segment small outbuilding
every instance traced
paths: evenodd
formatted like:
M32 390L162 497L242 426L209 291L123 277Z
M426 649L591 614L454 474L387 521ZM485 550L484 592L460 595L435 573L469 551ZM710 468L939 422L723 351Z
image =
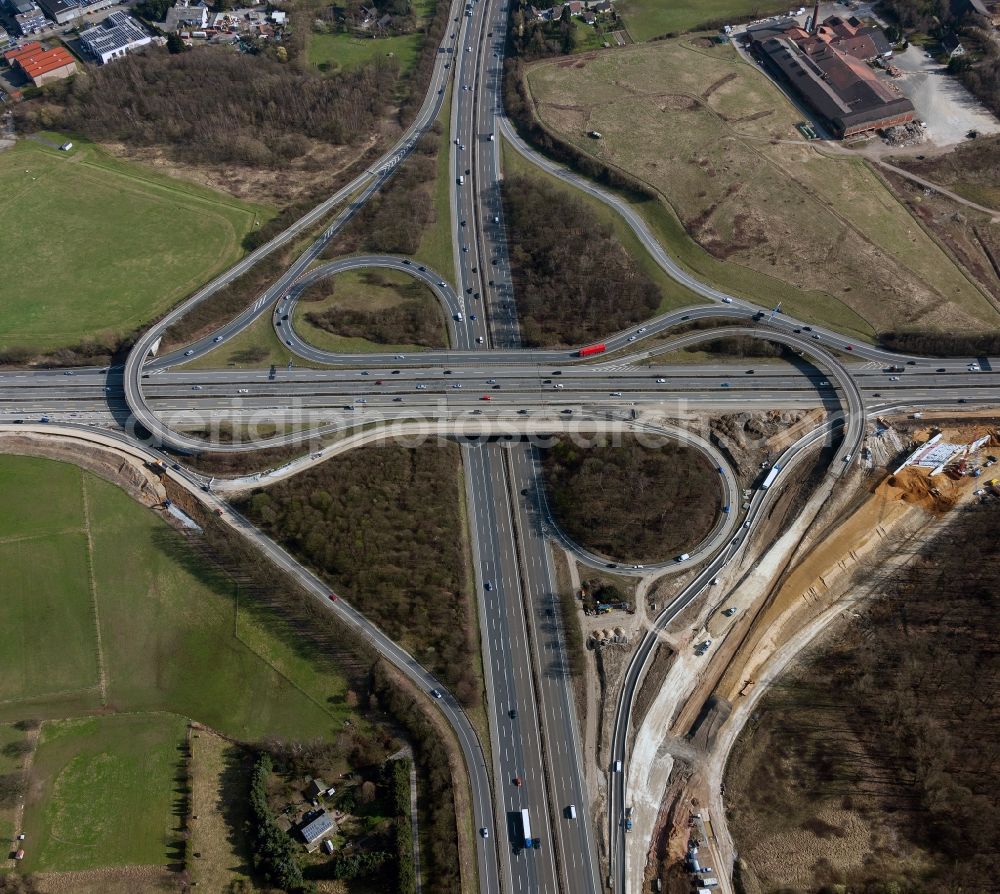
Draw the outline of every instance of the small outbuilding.
M313 778L310 782L306 790L306 798L311 801L315 800L321 795L325 794L328 788L325 782L319 778Z

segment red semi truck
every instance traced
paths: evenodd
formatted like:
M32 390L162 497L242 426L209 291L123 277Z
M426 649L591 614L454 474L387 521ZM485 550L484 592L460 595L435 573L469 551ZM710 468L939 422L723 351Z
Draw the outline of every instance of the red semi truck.
M606 345L603 343L589 346L580 349L578 353L578 357L587 357L602 353L606 351Z

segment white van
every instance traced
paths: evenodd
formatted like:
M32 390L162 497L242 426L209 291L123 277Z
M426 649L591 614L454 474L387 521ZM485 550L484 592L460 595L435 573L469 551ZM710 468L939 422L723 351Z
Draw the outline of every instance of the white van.
M576 819L576 809L574 804L570 804L567 808L566 812L569 819L574 820Z
M464 316L462 312L457 312L454 317L456 321L461 322L464 320Z
M459 175L457 179L458 186L459 185L463 185L464 183L464 175Z
M622 771L622 763L619 759L614 762L614 772L619 773Z

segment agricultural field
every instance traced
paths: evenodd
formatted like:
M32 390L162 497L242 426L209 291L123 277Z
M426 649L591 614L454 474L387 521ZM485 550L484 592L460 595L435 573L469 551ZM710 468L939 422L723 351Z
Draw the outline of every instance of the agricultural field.
M969 332L1000 321L986 298L861 160L845 155L825 155L800 139L794 125L801 117L765 77L738 58L732 47L698 39L679 39L571 60L536 64L527 71L528 87L543 123L578 148L641 179L665 199L639 208L685 266L704 278L768 307L780 300L786 310L832 326L856 338L872 340L878 333L899 329ZM589 130L602 133L600 141L587 136Z
M670 33L682 33L712 22L750 16L764 16L774 11L787 11L787 7L770 6L757 0L670 0L623 0L615 5L634 41L641 42Z
M95 694L98 681L97 647L80 476L76 467L37 462L13 462L2 456L0 466L0 565L4 570L4 622L0 627L0 702L71 692ZM17 494L31 495L31 500L18 501Z
M183 782L183 745L187 720L173 715L129 714L55 721L43 725L32 769L32 782L25 809L26 856L22 866L25 871L94 869L99 867L161 865L183 860L184 846L175 809L182 795L177 786Z
M16 581L34 581L32 608L18 625L5 624L0 635L0 677L8 688L0 705L0 722L28 717L55 718L112 705L120 711L167 711L196 719L234 737L254 739L268 734L306 738L327 733L349 715L342 702L346 681L313 664L282 625L262 607L240 599L232 584L203 565L179 534L116 487L71 465L26 457L0 456L0 517L8 520L5 537L12 537L10 519L27 516L25 530L35 532L4 565L5 576ZM53 537L72 538L66 551L82 555L77 568L53 561L48 546ZM44 659L51 681L34 669ZM21 629L20 641L9 631Z
M74 138L74 149L64 153L43 142L27 139L0 153L0 190L6 199L0 207L0 251L4 258L4 287L0 301L0 350L50 351L92 339L110 343L156 316L243 255L242 237L271 216L271 211L130 163L114 160L94 145ZM47 135L55 146L64 138Z
M447 331L443 312L435 294L421 282L401 271L373 269L341 273L311 287L296 305L293 317L294 329L306 342L322 349L343 352L415 351L448 346Z

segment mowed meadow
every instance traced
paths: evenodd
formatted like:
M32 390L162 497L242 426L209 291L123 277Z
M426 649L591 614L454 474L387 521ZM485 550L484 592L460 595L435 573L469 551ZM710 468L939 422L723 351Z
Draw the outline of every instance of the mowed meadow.
M272 211L112 158L92 144L73 139L74 147L65 153L56 148L65 137L45 133L36 140L25 139L0 153L0 251L4 259L4 288L0 290L0 351L47 352L93 338L112 342L154 318L241 257L243 236L274 215Z

